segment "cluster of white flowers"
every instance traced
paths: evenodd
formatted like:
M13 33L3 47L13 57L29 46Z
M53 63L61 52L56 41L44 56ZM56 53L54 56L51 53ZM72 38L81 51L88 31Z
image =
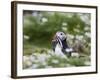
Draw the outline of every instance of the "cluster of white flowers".
M48 59L52 56L50 55L48 55L44 53L45 54L34 53L31 55L27 56L23 56L23 68L37 68L41 65L38 64L42 64L42 66L50 67L51 66L47 66L47 61L46 63L47 59Z
M32 53L32 55L27 55L23 56L23 69L33 69L42 68L46 68L61 67L75 67L75 63L73 66L73 63L72 58L71 59L67 57L66 55L66 58L64 57L53 54L54 53L50 50L46 51L50 54L44 53ZM84 65L90 65L90 61L86 61L85 60ZM78 59L77 55L73 54L74 59L74 61L76 57L80 62L80 59ZM71 64L70 61L70 59L71 60ZM50 53L51 51L51 55Z

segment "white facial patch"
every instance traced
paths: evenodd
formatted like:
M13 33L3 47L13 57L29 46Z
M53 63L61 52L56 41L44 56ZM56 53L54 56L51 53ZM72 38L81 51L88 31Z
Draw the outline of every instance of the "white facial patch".
M66 36L63 32L57 32L56 35L58 37L62 40L63 40L67 37Z

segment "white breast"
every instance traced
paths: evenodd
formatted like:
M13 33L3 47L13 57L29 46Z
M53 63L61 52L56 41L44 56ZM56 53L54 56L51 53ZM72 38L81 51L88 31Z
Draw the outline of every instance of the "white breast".
M61 47L58 43L55 48L55 54L62 57L66 57L62 51Z

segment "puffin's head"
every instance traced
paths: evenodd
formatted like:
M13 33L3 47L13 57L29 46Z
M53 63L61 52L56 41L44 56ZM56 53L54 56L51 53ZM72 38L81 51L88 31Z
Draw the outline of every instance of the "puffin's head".
M62 41L66 39L66 36L64 32L57 31L59 32L56 33L56 37L58 37L61 41L62 39Z
M52 42L53 46L57 46L55 45L59 44L61 48L66 47L67 47L66 38L66 36L64 32L59 31L57 32L56 33L53 38Z

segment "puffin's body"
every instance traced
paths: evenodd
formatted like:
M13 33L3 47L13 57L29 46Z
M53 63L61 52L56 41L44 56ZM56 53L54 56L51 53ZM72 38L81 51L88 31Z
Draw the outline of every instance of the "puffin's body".
M57 32L53 40L52 41L53 50L56 55L60 55L63 56L67 55L68 57L71 56L71 52L73 51L71 47L70 49L69 47L66 40L66 35L62 32Z

